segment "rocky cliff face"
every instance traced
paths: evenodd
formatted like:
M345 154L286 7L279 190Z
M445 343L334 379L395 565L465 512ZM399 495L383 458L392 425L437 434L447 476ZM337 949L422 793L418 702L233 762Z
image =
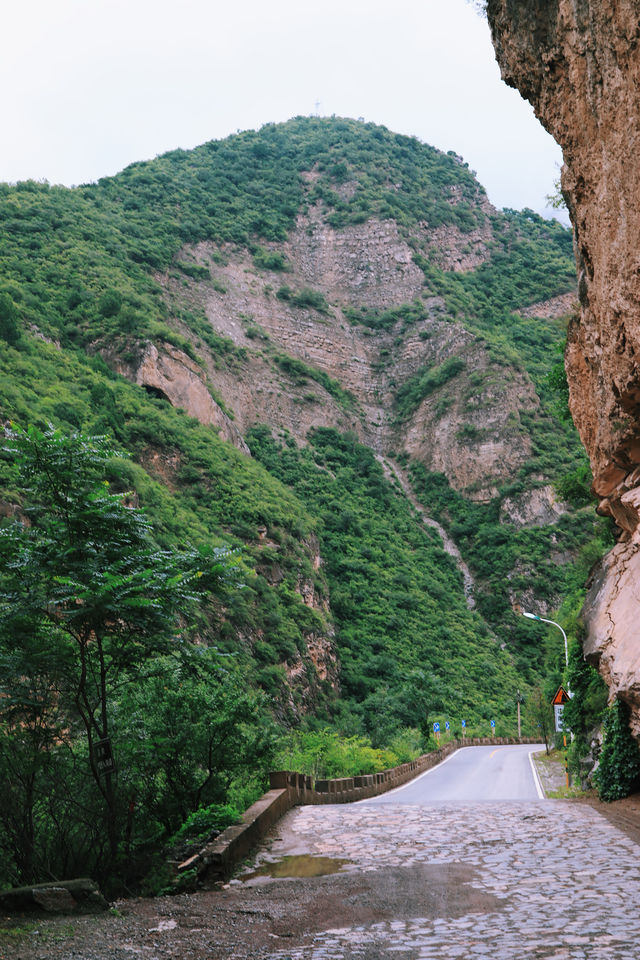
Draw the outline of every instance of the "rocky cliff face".
M563 148L562 186L574 228L579 277L580 314L571 326L566 358L571 411L592 463L595 491L601 498L600 512L613 516L621 531L621 543L611 552L594 578L585 611L589 634L584 651L599 666L613 693L618 693L632 706L635 731L640 734L640 598L638 590L640 527L640 300L640 165L637 145L640 132L640 4L635 0L610 4L587 0L488 0L488 13L503 79L531 102L538 117Z
M184 306L204 312L211 327L241 350L239 362L226 366L204 342L195 345L207 362L207 378L234 412L233 424L241 433L257 422L285 428L302 444L311 428L325 425L353 431L378 453L405 453L447 476L452 486L473 499L488 500L531 454L530 438L520 427L520 413L538 409L537 393L526 373L512 369L508 373L491 359L483 342L446 314L443 298L424 295L424 275L415 263L412 249L393 221L374 220L337 230L326 224L320 208L311 206L291 234L285 247L288 272L259 269L245 250L202 243L182 251L181 257L209 270L210 279L190 280L166 274L162 279L171 308L177 315ZM417 230L414 242L453 272L479 265L486 253L487 227L463 236L456 227ZM398 387L419 374L456 358L460 362L456 375L416 405L407 417L399 417L396 401ZM348 308L383 310L419 301L423 317L405 329L401 319L387 328L374 330L349 319ZM300 369L281 362L283 355L323 373L351 395L351 402ZM163 372L152 373L146 353L130 377L149 385L162 381L162 391L169 394ZM327 309L296 305L295 293L309 289L323 296ZM284 287L292 291L292 298L277 296Z

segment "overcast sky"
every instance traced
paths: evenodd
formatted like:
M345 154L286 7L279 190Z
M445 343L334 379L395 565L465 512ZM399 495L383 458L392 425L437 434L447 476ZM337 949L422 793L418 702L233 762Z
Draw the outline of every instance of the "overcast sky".
M464 0L326 0L316 4L292 0L70 0L5 0L3 15L3 53L0 62L1 119L0 180L41 179L69 185L87 182L177 147L189 148L230 133L307 114L361 117L462 155L478 176L496 207L530 208L550 216L545 199L558 175L562 153L518 94L501 83L486 23Z

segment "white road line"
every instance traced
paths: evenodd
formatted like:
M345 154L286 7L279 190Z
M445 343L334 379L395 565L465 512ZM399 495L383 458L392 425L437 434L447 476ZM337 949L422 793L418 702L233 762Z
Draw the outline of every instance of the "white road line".
M534 779L535 784L539 799L546 799L541 784L538 773L536 769L535 764L533 760L533 755L534 751L530 751L528 755Z
M413 779L402 785L394 789L378 795L355 802L357 804L370 802L375 800L380 796L389 796L398 792L404 789L410 785L414 784L442 766L456 754L460 748L458 748L451 753L442 761Z

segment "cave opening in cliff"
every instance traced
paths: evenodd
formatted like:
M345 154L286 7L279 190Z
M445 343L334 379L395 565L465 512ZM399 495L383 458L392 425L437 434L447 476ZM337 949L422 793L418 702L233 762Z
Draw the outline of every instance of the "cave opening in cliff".
M167 394L158 387L154 385L143 384L145 391L151 396L164 401L171 404L171 401Z

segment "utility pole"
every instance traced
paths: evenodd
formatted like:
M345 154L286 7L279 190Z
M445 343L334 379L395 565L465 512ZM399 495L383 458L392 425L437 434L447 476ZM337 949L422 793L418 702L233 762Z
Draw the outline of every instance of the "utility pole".
M518 739L521 739L521 718L520 701L521 703L520 696L520 692L518 688L517 693L517 717L518 735Z

